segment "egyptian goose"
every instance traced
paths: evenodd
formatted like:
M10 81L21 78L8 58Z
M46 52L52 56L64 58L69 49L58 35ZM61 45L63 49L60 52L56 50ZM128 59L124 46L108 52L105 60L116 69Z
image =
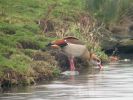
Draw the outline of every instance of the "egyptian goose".
M70 64L70 70L73 71L75 70L74 59L74 57L82 57L87 59L91 62L93 62L93 64L98 65L100 69L102 68L101 61L96 55L89 52L85 44L78 39L74 37L65 37L65 38L57 40L51 42L46 46L49 46L55 48L61 48L63 51L68 57Z

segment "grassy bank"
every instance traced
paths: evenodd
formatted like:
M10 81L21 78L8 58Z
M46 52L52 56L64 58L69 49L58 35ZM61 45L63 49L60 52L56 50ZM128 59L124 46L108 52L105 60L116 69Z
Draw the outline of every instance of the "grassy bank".
M55 38L50 38L41 33L41 29L39 27L36 23L36 21L44 15L48 7L45 1L46 0L8 0L6 1L0 0L0 48L0 76L1 84L6 85L16 84L19 85L25 85L34 84L36 80L53 78L55 76L59 73L59 69L55 60L55 59L46 53L45 52L41 52L40 49L44 48L44 47L47 43L48 42L54 39ZM12 84L7 84L10 83Z
M85 9L90 12L93 16L94 17L99 20L100 23L104 23L106 26L107 27L113 27L113 25L121 25L126 24L123 22L126 22L125 19L129 19L128 20L132 19L132 13L133 5L133 1L131 0L97 0L99 1L95 0L85 0L86 4L85 5ZM129 24L129 23L130 22L126 23Z
M79 38L85 42L90 50L97 52L98 55L104 59L107 59L107 57L101 50L100 45L99 47L98 37L95 35L90 34L91 32L95 30L95 21L88 13L84 12L84 2L81 2L81 0L69 1L71 0L15 0L0 0L0 78L1 84L5 84L10 85L7 83L16 84L22 84L24 85L33 84L38 80L48 79L52 78L60 73L59 67L57 62L54 57L49 54L50 53L40 51L48 42L55 39L55 38L59 38L70 35L75 36ZM89 24L85 23L86 21L91 21ZM93 33L97 34L97 31L93 32Z

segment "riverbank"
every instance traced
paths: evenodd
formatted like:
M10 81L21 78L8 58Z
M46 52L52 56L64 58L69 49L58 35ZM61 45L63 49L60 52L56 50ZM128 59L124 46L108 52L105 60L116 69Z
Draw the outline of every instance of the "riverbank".
M6 87L14 85L30 85L35 83L41 80L48 80L58 76L62 70L66 70L69 65L63 60L61 64L59 62L61 61L62 55L59 56L59 53L47 52L50 50L42 50L48 42L58 38L61 38L67 36L74 36L80 39L85 42L89 50L96 53L102 60L107 60L107 56L101 50L99 39L99 35L95 19L88 13L83 10L81 1L73 1L72 3L69 1L59 1L55 2L54 0L45 1L45 0L5 0L0 0L0 10L1 8L0 15L0 48L0 83L2 87ZM77 68L81 69L81 59L77 59ZM87 66L87 63L83 63L84 66ZM65 58L63 55L63 59Z

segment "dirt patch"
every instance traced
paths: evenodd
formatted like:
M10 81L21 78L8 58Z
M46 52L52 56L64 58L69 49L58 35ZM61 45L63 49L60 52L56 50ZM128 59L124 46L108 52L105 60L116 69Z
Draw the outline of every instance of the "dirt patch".
M52 79L58 75L59 75L60 72L59 69L57 62L55 59L56 58L52 56L47 52L45 52L39 51L38 50L33 52L32 53L30 56L32 59L32 61L31 61L29 66L24 66L28 69L25 72L19 71L18 70L11 67L12 68L4 67L5 69L1 72L3 72L2 76L0 77L0 81L1 87L10 87L16 85L14 86L19 85L29 85L34 84L39 81L45 80L49 80Z
M23 40L19 41L19 45L18 43L17 46L18 48L29 49L36 49L36 50L40 48L39 46L40 45L36 43L29 40Z

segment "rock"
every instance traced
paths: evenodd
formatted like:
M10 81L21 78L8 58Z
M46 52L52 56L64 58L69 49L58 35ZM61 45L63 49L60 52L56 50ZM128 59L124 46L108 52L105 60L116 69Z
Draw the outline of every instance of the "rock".
M101 45L104 51L109 54L113 54L113 50L114 52L117 47L117 53L133 53L133 34L132 33L122 34L118 33L120 34L116 33L115 34L113 33L109 33L110 35L110 37L104 37L106 38L102 40L101 43L103 45Z
M120 21L112 25L111 23L108 27L108 31L110 32L105 33L104 36L105 39L102 38L101 40L103 50L107 51L105 52L108 53L112 54L116 47L118 49L119 53L133 53L133 17L131 17L132 15L131 11L133 10L131 9L127 9L127 12L129 13L125 13L124 16L121 17ZM106 35L108 34L111 35L107 37Z
M131 39L123 39L118 43L120 44L117 44L116 48L117 47L119 52L122 53L133 53L133 40Z

